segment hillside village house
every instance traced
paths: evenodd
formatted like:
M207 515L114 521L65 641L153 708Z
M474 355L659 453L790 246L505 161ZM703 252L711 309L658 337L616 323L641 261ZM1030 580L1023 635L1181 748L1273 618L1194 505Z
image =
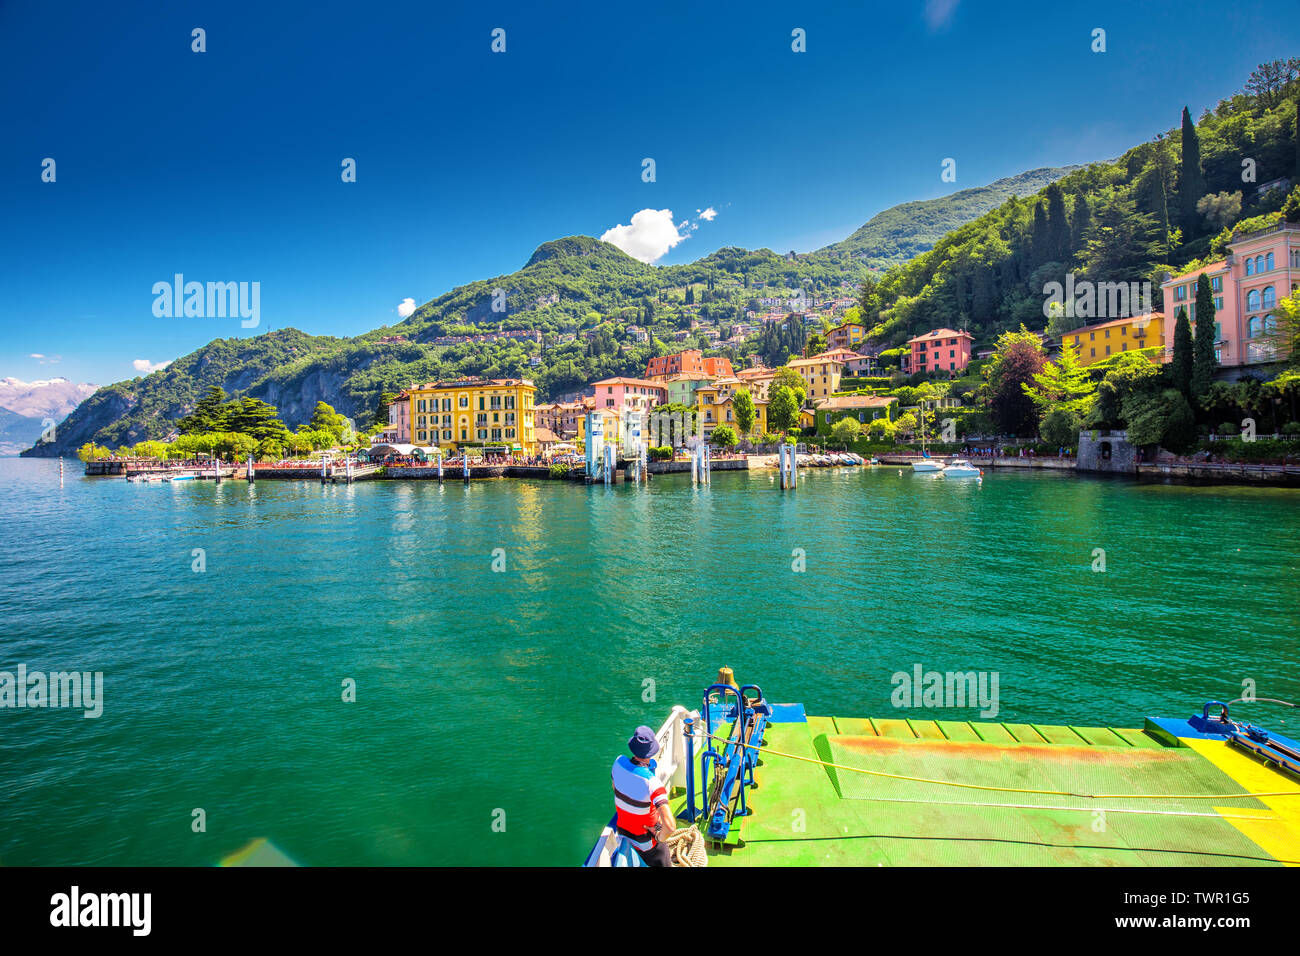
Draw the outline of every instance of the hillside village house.
M1273 311L1279 299L1285 298L1300 287L1300 224L1282 222L1265 230L1234 237L1224 259L1197 270L1167 278L1161 285L1165 313L1171 327L1166 348L1172 352L1172 324L1176 321L1178 308L1185 308L1194 333L1196 288L1201 273L1208 276L1215 303L1215 354L1220 366L1239 367L1276 361L1281 358L1271 337L1277 328Z
M667 403L691 406L696 404L695 398L697 390L712 383L712 377L703 372L704 371L683 373L659 380L667 388Z
M621 412L625 410L646 412L655 406L666 403L668 399L668 390L665 383L626 377L615 377L595 382L592 387L598 407L611 408Z
M968 331L940 328L909 339L910 354L906 353L902 356L902 370L904 374L914 374L924 372L947 371L951 378L965 370L970 360L973 337Z
M1166 348L1165 317L1157 312L1122 318L1072 330L1061 335L1062 342L1068 342L1078 350L1080 364L1085 366L1104 361L1115 353L1150 348L1160 348L1159 352L1153 354L1152 360L1158 363L1170 361L1172 350ZM1172 335L1168 342L1172 345Z
M734 406L735 393L739 390L748 390L744 383L735 378L725 378L698 390L697 395L697 408L700 427L706 439L711 438L716 426L725 424L732 428L738 438L745 438L736 420ZM755 413L754 422L750 429L752 433L761 434L767 431L767 401L750 394L754 401Z
M656 380L687 372L702 372L713 377L730 376L734 374L730 361L725 357L704 358L700 350L690 349L669 355L653 357L648 361L645 379Z
M580 436L586 409L582 402L558 402L535 406L535 421L538 428L544 427L555 433L561 441L572 441Z
M827 398L839 390L840 379L845 366L841 360L824 355L818 355L790 361L787 366L801 376L805 384L807 401L811 402L817 399Z
M463 379L452 381L428 383L407 388L410 419L416 445L437 445L457 451L464 447L481 448L488 452L536 454L534 411L535 386L531 381L522 379Z
M377 436L381 442L392 444L412 444L409 394L408 390L401 390L388 407L388 426Z
M832 397L818 401L812 410L815 426L819 434L828 435L836 422L847 417L854 419L865 426L875 419L884 418L893 421L898 415L898 398L891 396L844 395Z
M829 330L827 334L827 342L830 349L841 348L853 350L866 340L866 327L860 323L846 322Z
M765 366L756 366L736 372L735 376L756 400L761 399L765 401L769 398L769 390L776 374L776 370Z

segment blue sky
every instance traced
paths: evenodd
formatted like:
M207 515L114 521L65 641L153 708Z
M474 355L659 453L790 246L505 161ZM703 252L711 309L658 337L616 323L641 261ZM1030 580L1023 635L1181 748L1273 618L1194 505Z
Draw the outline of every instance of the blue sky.
M1176 124L1184 103L1196 114L1239 88L1257 62L1296 53L1300 24L1271 4L1201 2L1053 4L940 0L892 3L605 4L395 3L11 3L0 2L0 373L26 380L59 376L102 384L139 375L133 362L167 362L213 339L293 326L312 333L350 335L397 322L402 299L423 301L465 282L513 271L545 240L572 234L601 235L644 209L669 210L686 235L657 262L688 262L726 245L806 251L842 238L885 207L980 184L1030 168L1105 159ZM178 273L188 280L261 283L261 327L243 330L237 318L155 318L151 286ZM1206 54L1192 55L1196 24L1207 24ZM957 183L940 182L940 162L957 159ZM1090 52L1091 30L1107 30L1107 53ZM357 160L357 182L340 181L343 158ZM191 52L194 27L206 30L206 53ZM56 182L40 181L44 158L56 160ZM506 52L493 54L491 31L506 30ZM807 53L791 51L793 29L805 30ZM644 157L656 162L656 182L641 181ZM1179 57L1161 39L1178 36Z

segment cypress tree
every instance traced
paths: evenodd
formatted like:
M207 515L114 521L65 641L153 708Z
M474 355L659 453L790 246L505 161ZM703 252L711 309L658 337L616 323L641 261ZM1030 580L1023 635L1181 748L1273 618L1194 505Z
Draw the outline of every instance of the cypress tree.
M1047 201L1048 238L1051 261L1065 262L1069 256L1071 236L1063 192L1057 183L1052 183L1047 188Z
M1199 231L1199 215L1197 211L1197 204L1206 192L1206 184L1201 164L1201 157L1198 133L1185 105L1182 115L1182 161L1179 193L1182 215L1182 225L1185 235L1189 236Z
M1071 226L1072 230L1072 246L1075 253L1084 249L1085 236L1091 224L1091 210L1085 193L1078 193L1075 197L1073 214Z
M1298 94L1295 101L1295 166L1294 171L1296 183L1300 184L1300 94Z
M1194 367L1193 340L1190 324L1185 307L1179 307L1176 320L1171 368L1174 386L1185 396L1189 394Z
M1045 205L1040 202L1035 205L1031 247L1033 269L1051 260L1050 239Z
M1202 273L1198 278L1196 300L1196 324L1194 348L1194 365L1191 381L1191 392L1193 397L1200 398L1209 393L1216 364L1214 349L1215 335L1215 310L1210 282L1206 274Z

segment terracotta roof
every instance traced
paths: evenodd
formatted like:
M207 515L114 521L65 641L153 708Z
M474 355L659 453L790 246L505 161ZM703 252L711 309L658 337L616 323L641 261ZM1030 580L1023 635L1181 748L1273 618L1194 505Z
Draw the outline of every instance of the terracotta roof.
M411 390L449 389L458 388L471 388L514 387L519 386L531 388L536 388L532 380L520 379L457 379L445 381L428 382L418 386L411 386Z
M548 443L556 443L560 441L560 437L550 429L545 427L538 427L534 429L534 437L537 442L545 444Z
M1148 324L1156 318L1163 319L1163 314L1159 312L1152 312L1129 317L1125 317L1105 322L1081 327L1062 333L1061 338L1101 329L1133 324Z
M812 365L827 364L827 363L844 365L844 363L841 359L828 357L812 357L790 361L787 366L792 368Z
M925 341L942 338L959 337L969 337L973 338L969 332L950 329L945 327L931 331L922 335L914 337L908 340L909 344L914 342Z
M872 396L850 395L848 396L835 396L815 402L815 406L818 410L828 409L884 408L897 401L897 397L889 396Z
M1162 288L1166 285L1184 282L1191 278L1195 278L1204 273L1214 273L1227 270L1226 260L1221 260L1193 271L1173 276L1161 284Z
M613 377L592 383L594 387L603 385L608 386L621 384L626 385L631 385L661 389L665 388L662 383L639 378L627 377Z

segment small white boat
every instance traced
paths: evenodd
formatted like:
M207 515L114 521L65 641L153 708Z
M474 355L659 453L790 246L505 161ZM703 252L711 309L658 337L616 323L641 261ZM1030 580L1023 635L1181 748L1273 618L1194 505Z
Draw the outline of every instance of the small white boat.
M911 463L912 472L923 473L943 472L945 469L942 463L933 459L925 458Z
M974 478L978 479L982 477L982 471L964 459L954 459L947 467L943 469L942 474L945 478Z
M190 474L184 474L182 475L176 475L163 479L165 480L174 482L178 481L195 480L197 476Z

